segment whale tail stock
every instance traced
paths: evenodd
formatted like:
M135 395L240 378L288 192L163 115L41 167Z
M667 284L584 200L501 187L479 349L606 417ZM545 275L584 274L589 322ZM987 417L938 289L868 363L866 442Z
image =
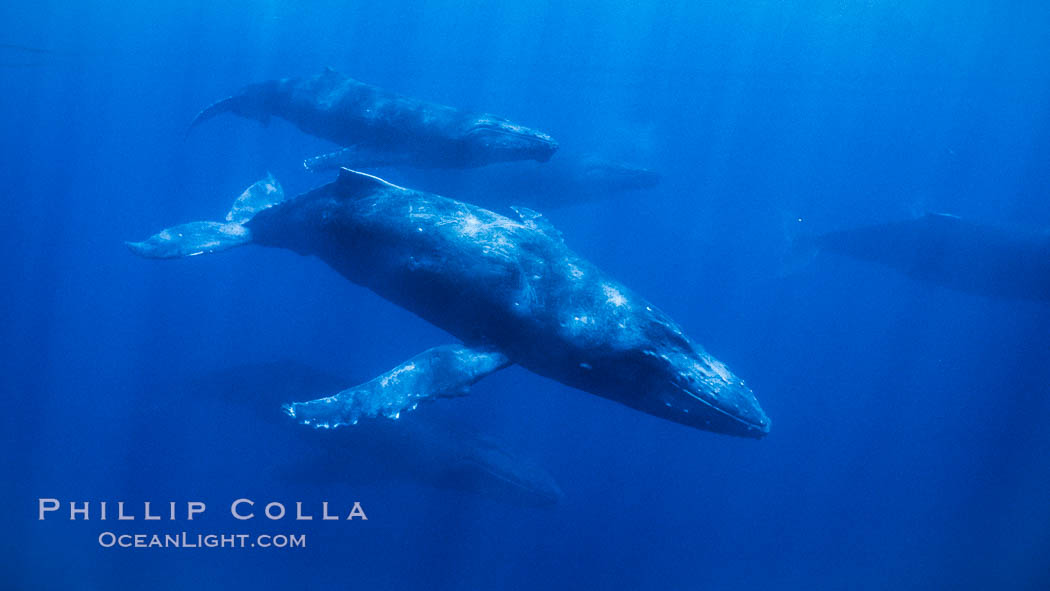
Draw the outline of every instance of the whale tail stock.
M275 80L246 86L237 94L224 98L206 107L197 114L187 130L187 134L198 125L208 120L225 113L233 113L242 117L254 119L266 126L275 112L276 98L280 93L281 81Z
M283 200L283 190L271 174L244 191L235 201L223 222L203 221L186 223L165 229L141 242L125 242L133 253L146 258L162 259L179 258L222 251L251 242L251 232L244 224L257 213Z
M191 122L185 133L187 138L197 126L206 121L225 113L233 113L250 118L255 119L265 126L270 122L271 113L262 106L254 104L242 96L231 96L220 100L206 107L197 114Z

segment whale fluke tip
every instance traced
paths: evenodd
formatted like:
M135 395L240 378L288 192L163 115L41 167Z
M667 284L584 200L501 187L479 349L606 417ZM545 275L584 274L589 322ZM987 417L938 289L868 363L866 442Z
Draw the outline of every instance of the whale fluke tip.
M208 106L199 112L191 122L186 132L187 137L191 131L200 124L223 113L232 112L236 105L235 104L236 97L231 96L220 100Z

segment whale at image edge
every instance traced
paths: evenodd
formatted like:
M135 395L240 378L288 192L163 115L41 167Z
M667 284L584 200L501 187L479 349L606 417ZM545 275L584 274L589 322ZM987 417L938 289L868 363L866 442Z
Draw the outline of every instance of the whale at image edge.
M913 219L877 224L827 233L800 239L796 249L809 252L808 258L822 251L880 264L898 271L913 279L941 285L962 292L990 297L1050 302L1050 231L1039 231L988 224L941 213L932 213Z
M393 185L370 175L343 169L337 180L287 201L273 178L258 182L237 198L225 222L194 222L166 229L143 242L129 243L131 251L148 258L176 258L214 252L252 243L317 256L348 279L413 312L463 341L463 345L433 347L369 382L328 397L289 405L286 411L302 423L328 428L355 423L364 417L385 416L395 418L426 400L464 394L475 381L512 363L565 384L671 421L714 432L761 439L769 431L769 421L749 388L725 366L688 337L667 315L568 249L559 232L535 212L520 207L518 221L466 203Z

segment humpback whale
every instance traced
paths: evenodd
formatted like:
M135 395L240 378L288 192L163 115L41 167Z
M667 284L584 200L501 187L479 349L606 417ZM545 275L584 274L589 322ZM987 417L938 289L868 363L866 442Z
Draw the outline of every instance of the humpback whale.
M487 205L525 205L539 207L552 207L603 200L656 187L661 181L660 175L652 170L590 154L573 155L560 152L548 162L522 161L499 163L467 170L431 169L424 170L398 169L394 172L410 186L443 195L456 195L469 201L481 200ZM312 172L334 170L351 163L341 161L338 153L305 160L304 166Z
M1050 301L1050 233L1000 227L968 220L949 214L928 214L915 219L878 224L819 235L811 239L814 250L829 252L884 265L915 279L939 284L961 292L993 297Z
M547 161L559 146L549 135L493 115L462 112L454 108L403 96L347 77L329 68L319 75L303 78L287 78L248 85L237 94L219 101L202 110L191 123L191 129L203 122L224 113L232 113L266 123L274 116L287 120L304 132L336 143L345 148L320 159L357 167L406 166L425 168L469 168L500 162L522 160Z
M559 485L548 471L499 439L457 422L441 420L429 413L412 413L397 421L366 421L353 429L288 431L279 404L289 397L328 393L345 383L341 377L293 360L228 366L168 386L180 393L172 404L228 404L242 410L242 430L247 422L268 442L253 456L244 457L244 449L219 455L221 463L236 463L229 469L245 471L244 478L259 477L258 466L265 463L266 475L299 483L310 482L321 486L395 481L407 481L434 488L481 496L498 502L534 507L556 505L564 496Z
M714 432L761 439L769 430L769 420L744 382L692 340L663 312L570 250L557 230L535 211L517 207L518 221L457 200L400 187L368 174L342 169L335 181L288 200L272 177L256 183L239 197L224 222L193 222L167 229L141 242L127 243L131 251L147 258L174 258L214 252L248 244L276 247L318 257L347 279L369 289L460 339L462 344L438 346L421 353L375 379L327 397L287 405L286 412L300 422L322 428L353 424L366 417L397 417L424 401L465 394L475 381L513 363L567 385L665 419Z

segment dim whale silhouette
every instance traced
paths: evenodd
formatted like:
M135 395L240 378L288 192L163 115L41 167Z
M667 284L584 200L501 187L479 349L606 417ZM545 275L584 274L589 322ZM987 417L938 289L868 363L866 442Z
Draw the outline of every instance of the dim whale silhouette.
M412 413L397 421L366 421L352 429L320 430L289 430L278 405L290 397L325 394L346 384L342 377L290 360L225 367L172 385L171 407L158 411L170 415L177 406L225 405L232 408L228 414L239 417L241 423L232 429L248 429L266 440L262 445L215 451L226 472L246 480L259 477L259 466L265 466L265 475L298 483L308 482L320 486L355 485L390 481L411 482L430 487L484 497L502 503L532 507L556 505L564 496L558 483L548 471L503 441L465 424L441 420L429 413Z
M814 237L810 246L818 250L881 264L901 272L914 279L934 283L963 292L991 297L1050 301L1050 233L1019 230L979 223L947 214L928 214L916 219L886 223L828 233Z
M500 162L523 160L547 161L559 146L549 135L493 115L470 113L404 96L351 79L330 68L318 75L304 78L287 78L248 85L236 95L221 100L200 111L190 128L226 112L267 123L272 116L285 119L307 133L343 146L343 150L313 159L319 162L338 161L341 166L368 167L397 165L425 168L469 168Z
M287 405L287 413L304 424L328 428L355 423L364 417L395 417L427 400L464 394L475 381L513 363L565 384L662 418L709 431L761 439L769 430L769 421L749 388L724 365L691 340L667 315L569 250L559 233L537 213L520 207L518 221L463 202L396 186L370 175L343 169L336 181L286 201L273 178L257 182L237 199L225 222L194 222L164 230L143 242L128 243L133 252L148 258L174 258L214 252L252 243L317 256L348 279L413 312L460 339L464 344L431 348L373 380L328 397Z
M628 163L611 160L592 154L575 155L560 153L548 162L522 161L498 163L474 169L414 169L398 168L390 172L410 186L443 195L456 195L468 201L483 201L486 206L503 205L525 205L535 207L554 207L605 200L652 189L660 185L661 177L657 172ZM307 160L304 165L311 172L335 170L343 166L338 157L324 156Z

